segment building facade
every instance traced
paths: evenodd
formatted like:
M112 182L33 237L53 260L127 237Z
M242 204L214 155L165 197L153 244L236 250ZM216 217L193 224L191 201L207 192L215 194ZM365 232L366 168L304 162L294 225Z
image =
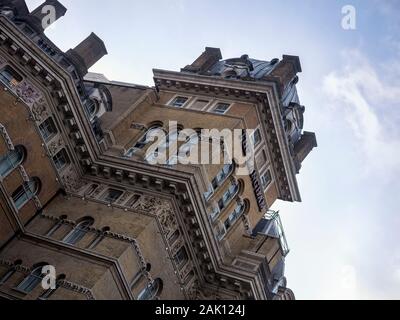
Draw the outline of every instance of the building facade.
M278 212L269 210L276 200L301 201L296 179L303 161L316 145L315 133L303 131L304 108L300 103L296 90L297 74L302 70L297 56L287 56L269 61L256 60L244 55L239 58L223 60L220 49L208 48L191 64L179 71L153 70L155 85L151 87L108 80L106 76L87 72L107 51L103 41L93 33L73 49L63 52L44 35L48 13L53 12L55 21L66 13L66 8L56 0L48 0L30 13L24 0L2 0L0 4L0 145L0 297L8 299L143 299L294 299L294 293L287 287L284 272L285 258L289 251ZM226 155L224 141L216 143L203 129L227 130L241 133L242 153L247 153L249 145L254 146L254 164L248 174L238 175L239 163L232 157L230 162L210 160ZM195 158L198 148L211 150L209 161L181 163L180 154ZM56 286L47 289L42 286L44 265L55 268ZM150 158L168 149L166 164L153 164ZM155 146L149 137L156 130L165 132L165 139ZM185 139L178 138L185 129L192 129ZM222 144L220 150L212 148Z

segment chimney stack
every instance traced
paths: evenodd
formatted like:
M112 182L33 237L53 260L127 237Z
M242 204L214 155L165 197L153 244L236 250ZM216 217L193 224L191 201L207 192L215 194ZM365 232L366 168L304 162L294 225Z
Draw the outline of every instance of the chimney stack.
M68 50L67 55L75 64L79 69L82 76L86 75L90 67L91 67L103 57L103 56L108 54L107 50L103 41L95 34L91 33L90 35L73 49Z
M313 148L317 147L317 142L315 133L311 132L307 132L305 131L302 135L299 141L295 144L294 149L296 159L300 165L308 155L313 149Z
M59 1L55 0L46 0L45 2L31 12L30 16L35 18L35 22L38 27L43 31L53 23L63 16L64 16L67 10Z
M206 71L210 68L221 59L222 59L222 55L220 49L218 48L206 47L204 52L190 65L187 66L180 71L185 72L192 72L196 73L199 72L201 73Z

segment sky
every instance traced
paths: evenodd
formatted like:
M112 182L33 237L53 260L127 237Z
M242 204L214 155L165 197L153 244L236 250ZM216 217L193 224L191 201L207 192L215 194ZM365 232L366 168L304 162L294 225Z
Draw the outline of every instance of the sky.
M280 212L291 251L286 260L286 273L288 284L298 299L400 299L400 217L399 206L400 186L400 50L400 0L319 1L315 0L201 0L119 0L109 1L87 0L60 0L69 9L66 15L50 27L46 33L63 51L74 47L93 31L104 40L109 53L90 70L105 74L109 79L153 86L152 68L178 70L196 59L207 47L220 47L224 58L238 57L244 54L256 59L267 60L287 54L300 56L303 70L298 86L301 103L306 107L305 130L317 132L318 146L304 162L298 180L303 202L299 203L286 203L279 201L272 207ZM342 7L350 4L355 8L356 28L349 30L342 27ZM30 10L41 4L41 0L27 0Z

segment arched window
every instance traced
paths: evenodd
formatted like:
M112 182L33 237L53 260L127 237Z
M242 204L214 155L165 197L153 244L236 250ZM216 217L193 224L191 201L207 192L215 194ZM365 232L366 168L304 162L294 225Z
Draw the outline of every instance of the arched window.
M38 299L41 300L48 300L56 291L60 286L60 282L64 280L67 277L63 274L59 275L56 280L56 285L54 289L50 288L43 293Z
M26 156L26 152L24 147L19 145L9 152L0 159L0 174L2 177L6 177L9 173L20 165L24 160Z
M149 142L151 142L152 141L148 138L150 137L152 132L155 131L160 130L161 127L163 127L159 124L155 124L155 125L150 126L148 130L146 132L136 143L136 144L125 153L125 157L131 157L139 150L140 150L144 149Z
M222 210L226 207L238 192L239 190L239 185L237 181L235 180L233 180L230 185L229 187L218 202L219 209Z
M153 300L158 296L160 295L162 291L163 283L161 279L159 278L157 278L150 284L140 292L138 296L138 300Z
M15 272L16 271L16 267L22 264L22 260L16 260L13 265L0 277L0 285L4 284Z
M27 202L37 195L40 189L40 181L38 178L34 178L29 181L23 183L12 195L13 200L15 205L18 209L22 208Z
M232 162L232 164L225 164L223 168L222 169L213 180L212 183L212 185L215 191L220 185L222 185L230 174L234 171L235 166Z
M97 99L93 98L89 100L86 105L90 118L94 117L98 112L100 108L100 103Z
M17 287L18 290L25 293L29 293L33 291L36 287L38 285L42 282L43 279L45 274L42 273L42 268L47 265L49 264L46 263L41 263L37 265L36 265L32 271Z
M237 204L237 205L233 212L232 212L226 220L224 224L226 230L228 230L244 212L245 206L245 204L241 202Z
M249 209L249 205L246 199L244 202L238 202L236 207L226 220L224 222L219 229L218 232L217 236L219 240L222 240L228 231L235 223L245 212L248 207Z
M104 227L97 235L90 245L89 244L88 249L95 249L105 237L106 233L110 231L110 227Z
M65 215L61 215L58 220L54 226L52 227L51 228L46 234L47 237L51 237L64 223L64 222L67 218L67 216Z
M74 245L77 243L86 235L89 230L90 226L92 226L94 222L94 219L90 217L86 217L74 227L72 231L64 238L63 242L67 244Z

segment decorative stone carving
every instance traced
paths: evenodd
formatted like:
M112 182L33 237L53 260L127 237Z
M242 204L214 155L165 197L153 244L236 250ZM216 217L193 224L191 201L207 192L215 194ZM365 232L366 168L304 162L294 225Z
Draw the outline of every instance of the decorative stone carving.
M5 127L1 124L0 125L0 132L3 138L4 139L9 150L14 150L14 145Z
M53 156L65 145L63 139L60 137L58 137L58 138L54 140L50 143L49 142L48 149L50 153L52 157Z
M154 197L146 196L142 196L137 203L134 207L134 208L145 211L151 214L155 215L157 213L156 212L161 205L161 199L158 199Z
M186 289L186 293L189 300L198 300L200 295L199 284L198 285L198 280L196 279L189 284Z
M58 284L59 286L72 291L85 295L88 300L95 300L95 298L91 290L78 284L69 281L63 280L62 280L58 282Z
M50 116L49 112L47 109L47 107L43 98L41 98L34 102L31 110L32 112L32 116L34 120L35 121L40 123L44 121L44 120Z
M35 102L41 99L42 99L42 97L38 90L32 85L26 81L24 79L16 88L16 92L19 97L27 104L31 107L32 107Z
M85 184L77 173L72 166L69 166L68 168L64 170L63 174L61 177L61 181L64 187L67 192L75 193L79 191Z
M164 230L164 234L167 236L171 235L174 231L178 227L176 219L173 213L172 214L168 212L164 211L159 217L160 222Z

